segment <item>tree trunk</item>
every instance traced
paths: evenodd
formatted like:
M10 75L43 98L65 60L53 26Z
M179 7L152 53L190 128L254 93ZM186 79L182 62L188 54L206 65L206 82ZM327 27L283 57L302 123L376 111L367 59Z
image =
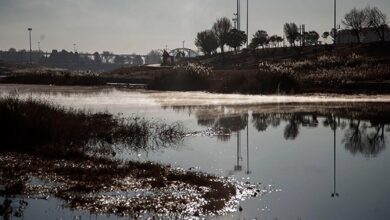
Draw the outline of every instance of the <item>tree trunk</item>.
M360 43L360 31L356 30L354 31L356 36L357 42L358 43Z

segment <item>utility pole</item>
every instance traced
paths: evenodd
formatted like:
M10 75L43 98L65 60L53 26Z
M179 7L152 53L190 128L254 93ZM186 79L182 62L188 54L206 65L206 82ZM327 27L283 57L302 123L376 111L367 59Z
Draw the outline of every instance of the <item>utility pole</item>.
M32 53L31 38L31 34L32 28L28 28L29 34L29 40L30 54L30 64L32 64Z
M73 44L74 52L75 54L77 52L76 47L76 43Z
M238 14L234 13L234 18L232 20L234 24L234 29L237 29L237 15Z
M246 29L247 35L247 50L249 47L249 0L247 0L247 26L246 24L247 31Z
M240 7L240 0L237 0L237 30L240 30L240 23L241 19L240 16L241 18Z
M38 51L40 52L41 51L40 46L40 42L38 40Z
M334 44L336 44L337 30L336 20L337 18L336 19L337 12L336 8L337 6L337 2L338 1L334 0L334 31L333 29L334 33Z

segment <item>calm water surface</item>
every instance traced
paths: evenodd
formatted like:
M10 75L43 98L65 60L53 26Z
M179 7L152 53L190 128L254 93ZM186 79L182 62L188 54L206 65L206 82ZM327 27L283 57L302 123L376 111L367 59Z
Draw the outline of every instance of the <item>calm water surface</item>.
M23 98L30 97L47 100L69 107L85 109L91 111L105 111L125 117L137 115L145 118L170 122L181 122L189 132L197 132L186 138L180 146L155 150L151 152L124 152L120 157L144 161L153 161L169 164L186 169L193 169L223 176L232 176L239 180L270 185L281 190L242 202L243 211L217 218L222 219L390 219L390 153L387 146L390 128L390 96L302 96L298 97L282 96L215 95L203 93L151 92L111 89L107 88L92 88L1 85L0 90L3 95L11 93ZM118 219L114 216L94 216L82 211L74 211L62 208L61 202L55 199L47 200L30 200L24 214L27 219L57 218ZM228 135L220 136L212 135L213 131L226 130Z

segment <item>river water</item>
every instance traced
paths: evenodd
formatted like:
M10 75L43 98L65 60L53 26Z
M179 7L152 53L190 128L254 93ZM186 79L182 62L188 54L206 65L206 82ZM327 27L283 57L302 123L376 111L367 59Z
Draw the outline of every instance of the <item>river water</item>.
M29 97L48 100L61 105L95 112L105 111L125 117L138 116L160 121L182 123L190 135L178 146L145 152L124 152L120 157L143 161L154 161L186 169L196 170L223 176L233 177L238 180L272 186L276 190L261 197L251 199L241 202L242 211L214 218L223 219L388 219L390 215L390 152L387 148L390 128L390 96L373 96L357 95L351 96L329 95L279 96L222 95L197 92L154 92L107 88L31 86L17 85L0 85L1 95L13 94L23 98ZM46 200L30 200L24 212L25 219L67 219L72 218L117 219L117 216L91 215L84 211L66 209L58 199L50 198ZM224 131L224 135L217 135L219 131Z

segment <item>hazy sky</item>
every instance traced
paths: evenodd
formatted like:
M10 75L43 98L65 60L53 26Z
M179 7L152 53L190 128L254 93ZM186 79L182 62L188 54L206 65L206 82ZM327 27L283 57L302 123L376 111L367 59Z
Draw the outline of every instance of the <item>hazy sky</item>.
M89 52L108 50L117 53L138 53L145 54L152 49L165 48L165 44L171 49L183 46L181 41L185 40L186 47L195 48L194 41L197 32L210 28L215 20L220 17L225 16L232 18L236 7L236 0L97 0L0 0L0 50L8 50L11 46L21 50L28 47L28 35L27 28L32 27L33 49L37 49L40 40L42 50L61 49L72 50L75 42L78 51ZM315 30L321 33L331 28L333 24L333 0L249 0L250 36L257 30L264 29L270 34L283 34L282 27L285 22L295 22L299 24L306 24L306 30ZM354 7L377 6L390 17L390 0L338 0L338 24L346 11ZM241 0L243 21L246 16L246 0ZM245 30L245 23L241 26Z

